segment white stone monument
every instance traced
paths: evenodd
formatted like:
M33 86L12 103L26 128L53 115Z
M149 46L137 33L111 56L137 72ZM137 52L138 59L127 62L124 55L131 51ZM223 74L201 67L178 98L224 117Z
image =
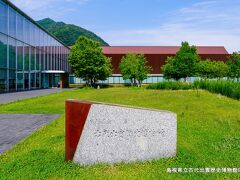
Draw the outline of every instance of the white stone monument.
M147 109L109 104L69 100L66 102L72 104L83 103L85 106L88 105L88 111L85 120L84 125L73 155L72 156L73 161L81 165L89 165L97 163L109 163L128 162L148 160L157 159L165 157L172 157L176 155L177 133L177 118L176 114L171 112L152 109ZM69 109L67 119L71 113ZM71 122L71 119L67 120Z

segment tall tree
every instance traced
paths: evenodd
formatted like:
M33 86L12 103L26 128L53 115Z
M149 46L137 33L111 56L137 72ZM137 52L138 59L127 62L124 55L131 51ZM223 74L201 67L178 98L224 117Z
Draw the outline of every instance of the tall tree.
M137 69L137 74L136 79L138 82L139 86L141 86L143 81L143 80L147 79L148 75L152 69L151 67L147 65L147 61L144 55L142 54L138 54L140 55L137 55L138 62Z
M180 50L177 52L175 57L168 57L166 63L162 68L164 75L167 78L172 78L178 80L182 78L185 78L190 77L196 75L196 72L197 64L200 60L200 58L198 54L197 55L197 50L195 46L191 46L187 43L189 42L182 42L182 44Z
M234 52L228 59L227 64L229 67L229 72L228 76L231 78L236 78L239 83L240 77L240 54L239 54L236 52Z
M199 62L197 66L197 74L199 77L206 78L222 78L227 76L229 71L229 68L224 62L220 61L205 60L200 62Z
M131 81L131 85L135 84L136 85L137 83L141 86L143 80L147 78L148 73L151 71L151 67L150 67L146 65L147 63L146 59L143 54L132 54L130 53L128 54L122 58L120 65L120 69L124 80L130 79Z
M70 51L69 58L69 62L72 68L73 72L76 77L81 78L86 81L86 83L92 86L93 85L97 83L97 81L101 80L105 80L110 76L112 72L111 59L106 57L103 53L101 48L100 47L99 43L96 42L85 37L81 36L82 37L79 37L75 44Z

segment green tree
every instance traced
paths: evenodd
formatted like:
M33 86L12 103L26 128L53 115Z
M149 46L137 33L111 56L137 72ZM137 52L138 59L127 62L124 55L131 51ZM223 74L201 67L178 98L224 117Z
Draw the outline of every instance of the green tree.
M227 64L229 67L229 71L228 76L231 78L236 78L239 83L240 77L240 54L239 54L236 52L234 52L228 59Z
M202 78L206 79L214 77L213 76L213 70L212 61L211 61L207 59L208 60L202 61L200 61L197 66L197 75Z
M224 62L220 61L205 60L198 63L197 68L197 74L199 77L206 78L219 78L219 79L227 76L229 69L227 65Z
M131 81L131 85L136 85L137 83L141 86L143 80L148 78L147 77L148 73L151 71L151 67L147 66L147 62L146 59L143 54L132 54L130 53L128 54L122 58L120 65L120 69L124 80L130 79Z
M222 61L213 61L214 67L213 69L214 73L214 78L218 78L219 79L226 77L227 77L229 70L229 68L227 64L226 64Z
M197 55L197 50L195 46L191 46L187 43L189 42L182 42L182 45L179 51L177 52L175 57L168 57L166 63L162 68L163 74L164 72L164 77L168 79L172 78L178 80L181 78L183 78L186 80L187 77L195 76L196 75L196 71L197 65L200 60L200 58L198 54Z
M112 72L111 59L106 57L103 53L101 48L100 47L99 43L96 42L85 37L81 36L82 37L79 37L75 44L70 51L69 58L69 62L72 68L74 75L85 80L87 84L92 86L96 84L98 80L105 80L110 76Z
M147 65L147 61L144 55L142 54L138 54L140 55L137 55L138 64L137 65L137 73L136 80L138 81L138 85L141 86L143 81L143 80L147 79L148 75L152 69L151 67Z

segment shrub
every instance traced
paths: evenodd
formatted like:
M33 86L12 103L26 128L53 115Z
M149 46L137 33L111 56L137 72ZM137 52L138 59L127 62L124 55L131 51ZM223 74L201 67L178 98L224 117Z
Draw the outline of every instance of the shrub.
M235 53L232 54L228 59L227 64L229 67L229 73L228 75L229 77L234 79L235 77L239 83L240 79L240 54L239 54L235 52Z
M180 90L197 89L201 89L206 90L210 92L219 94L235 99L239 100L240 98L240 83L232 81L224 80L196 80L198 81L194 81L194 83L189 83L176 81L172 82L161 82L152 84L147 86L147 89L170 90Z
M184 82L175 81L171 82L172 81L168 81L164 82L161 82L152 84L148 86L147 85L147 89L159 89L174 90L185 90L192 89L194 88L193 84Z
M193 83L195 88L197 88L207 90L213 93L217 93L231 98L239 100L240 98L240 83L235 82L231 81L223 80L198 80Z
M204 61L199 62L197 66L197 74L199 77L206 78L220 78L227 77L229 70L229 69L228 65L221 61L204 60Z

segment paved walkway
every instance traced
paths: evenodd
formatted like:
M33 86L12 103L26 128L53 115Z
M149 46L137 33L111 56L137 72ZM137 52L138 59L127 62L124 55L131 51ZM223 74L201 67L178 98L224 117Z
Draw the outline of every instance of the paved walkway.
M11 114L13 115L7 114L0 114L0 155L4 152L11 148L12 148L12 146L16 144L28 136L33 132L42 127L46 124L59 117L61 115L51 115L31 114L24 115L22 114Z
M0 104L5 104L7 103L16 101L29 98L40 96L51 94L58 92L62 92L71 89L52 88L54 89L47 89L35 90L19 92L9 93L0 94Z

